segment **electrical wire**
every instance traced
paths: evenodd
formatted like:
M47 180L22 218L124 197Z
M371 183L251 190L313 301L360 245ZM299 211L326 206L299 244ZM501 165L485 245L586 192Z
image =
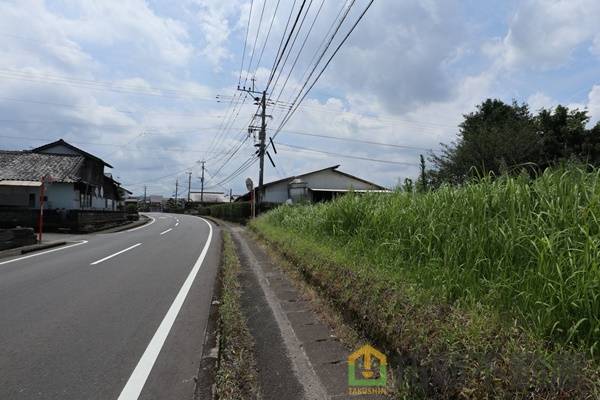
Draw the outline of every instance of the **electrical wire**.
M402 162L390 160L386 160L366 157L356 156L321 150L283 143L277 141L277 146L281 146L285 148L289 148L295 150L331 155L338 157L368 161L378 162L382 163L402 165L419 165L416 163Z

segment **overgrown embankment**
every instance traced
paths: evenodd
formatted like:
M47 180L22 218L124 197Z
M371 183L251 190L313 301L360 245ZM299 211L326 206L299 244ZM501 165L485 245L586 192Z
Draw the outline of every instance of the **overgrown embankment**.
M223 232L223 264L221 273L222 287L219 311L219 344L220 350L218 367L216 377L217 399L222 400L258 399L258 385L252 338L246 325L245 318L241 310L240 299L240 288L238 278L240 271L240 264L229 232Z
M252 223L253 228L294 262L306 276L369 336L388 351L403 373L399 378L401 393L416 396L443 398L517 397L522 398L597 398L598 393L600 348L600 174L570 168L545 174L534 181L524 177L487 180L458 187L445 187L426 194L398 193L387 195L349 195L327 204L278 208Z

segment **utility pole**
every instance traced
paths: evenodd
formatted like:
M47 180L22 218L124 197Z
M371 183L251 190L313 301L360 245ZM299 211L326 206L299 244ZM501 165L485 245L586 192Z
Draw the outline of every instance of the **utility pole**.
M187 202L189 203L191 200L191 180L192 172L187 172L188 176L188 189Z
M178 195L178 178L176 178L175 196L175 203L177 209Z
M230 187L229 194L229 202L230 202L234 201L232 199L232 190Z
M262 91L261 108L261 128L259 134L259 155L260 159L259 180L258 190L259 196L259 204L261 203L263 195L263 188L264 166L265 145L266 133L266 91Z
M144 206L146 205L147 197L147 187L148 186L144 185L144 195L143 200Z
M203 204L204 183L204 175L205 165L205 161L202 161L201 163L202 167L201 180L201 194L200 203Z
M246 92L252 95L262 95L259 97L254 97L255 102L260 108L260 114L256 115L260 117L261 121L260 127L250 126L248 130L250 132L259 131L259 142L256 146L259 148L256 153L259 157L259 174L257 202L260 205L263 195L264 171L264 158L266 151L265 140L266 142L266 130L267 126L266 121L266 117L272 117L266 114L267 100L267 95L266 90L261 92L254 90L254 79L252 79L252 88L240 87L238 85L238 90ZM272 164L273 162L271 156L267 154Z

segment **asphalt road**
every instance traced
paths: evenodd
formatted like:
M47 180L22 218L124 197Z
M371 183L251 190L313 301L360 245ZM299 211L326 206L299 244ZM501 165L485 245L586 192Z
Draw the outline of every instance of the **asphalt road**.
M206 221L190 216L150 213L153 222L131 231L82 237L88 242L78 242L71 246L35 253L27 257L0 258L0 399L188 399L192 397L220 252L217 229Z

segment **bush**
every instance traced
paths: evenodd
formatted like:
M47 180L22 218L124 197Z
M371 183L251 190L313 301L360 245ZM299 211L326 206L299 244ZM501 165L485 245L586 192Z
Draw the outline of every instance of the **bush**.
M250 202L235 202L231 203L225 203L208 207L209 213L208 215L221 219L233 222L240 223L245 223L251 216L251 206Z

